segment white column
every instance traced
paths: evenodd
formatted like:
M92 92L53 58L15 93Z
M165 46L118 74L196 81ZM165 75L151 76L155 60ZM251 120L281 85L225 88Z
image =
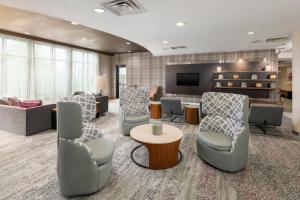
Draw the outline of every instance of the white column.
M292 37L292 67L293 79L292 83L293 93L292 107L293 111L293 130L298 133L300 133L300 32L293 32Z

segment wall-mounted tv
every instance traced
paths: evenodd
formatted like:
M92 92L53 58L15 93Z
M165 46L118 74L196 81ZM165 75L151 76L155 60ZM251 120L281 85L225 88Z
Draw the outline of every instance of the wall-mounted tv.
M199 86L199 75L200 77L199 73L176 73L176 80L177 86Z

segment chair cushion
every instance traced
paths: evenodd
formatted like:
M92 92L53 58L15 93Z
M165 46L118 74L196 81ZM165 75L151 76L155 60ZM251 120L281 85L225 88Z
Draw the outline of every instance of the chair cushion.
M208 132L200 132L198 135L197 139L208 146L216 150L223 151L230 151L232 144L232 137L229 136L222 133Z
M149 117L147 115L131 114L126 114L124 117L124 122L134 123L141 122L148 120Z
M106 163L112 160L114 149L114 145L112 141L102 138L97 138L99 139L91 140L89 141L84 143L91 151L91 153L93 157L96 161L98 165L101 165Z

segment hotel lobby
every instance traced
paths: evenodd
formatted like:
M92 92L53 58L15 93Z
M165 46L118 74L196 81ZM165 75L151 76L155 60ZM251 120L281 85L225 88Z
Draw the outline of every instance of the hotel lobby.
M115 200L139 199L176 200L220 199L235 200L253 199L277 200L300 199L300 105L300 39L299 2L288 0L280 2L255 0L242 2L237 0L222 2L216 0L200 1L93 0L89 1L77 0L46 0L39 2L32 0L0 0L0 200L17 199L92 199Z

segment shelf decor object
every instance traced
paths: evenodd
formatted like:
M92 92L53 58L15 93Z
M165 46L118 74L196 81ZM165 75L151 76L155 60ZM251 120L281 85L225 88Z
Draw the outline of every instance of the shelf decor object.
M257 80L258 77L257 74L252 74L251 77L252 80Z
M246 82L242 82L241 85L242 88L246 88L247 87L247 83Z
M240 76L238 74L234 74L236 75L233 75L233 79L235 79L236 80L240 78Z
M272 68L270 65L267 65L265 68L266 73L267 72L271 72Z
M222 72L222 67L218 66L220 67L217 67L217 72Z
M262 88L263 87L262 83L258 82L260 83L256 83L255 87L256 85L256 88Z
M221 87L221 82L216 82L216 87Z
M219 74L218 79L222 80L224 78L223 74Z
M271 76L270 74L270 79L274 79L272 80L277 79L277 75L273 74Z
M229 87L233 87L233 82L228 82L227 85Z

